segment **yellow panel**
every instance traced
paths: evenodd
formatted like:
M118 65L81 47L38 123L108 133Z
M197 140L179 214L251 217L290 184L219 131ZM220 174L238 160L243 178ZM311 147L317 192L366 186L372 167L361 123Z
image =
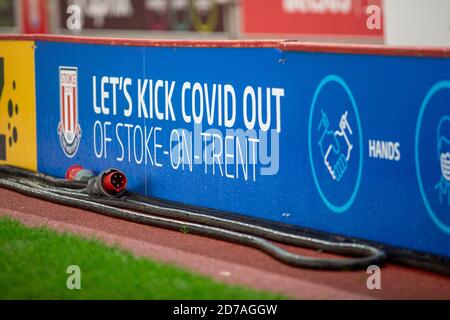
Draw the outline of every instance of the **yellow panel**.
M36 123L35 92L34 41L8 41L0 41L0 164L8 164L37 171Z

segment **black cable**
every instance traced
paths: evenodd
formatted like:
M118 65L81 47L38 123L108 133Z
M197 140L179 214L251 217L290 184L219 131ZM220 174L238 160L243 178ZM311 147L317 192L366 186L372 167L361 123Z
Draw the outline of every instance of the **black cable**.
M250 224L232 220L213 216L204 213L191 211L170 206L167 202L137 195L129 192L127 197L125 196L120 199L106 198L93 198L90 200L100 203L113 205L117 207L138 211L150 214L155 214L169 218L173 218L210 225L222 228L225 227L234 231L247 233L257 236L263 237L267 239L292 245L305 247L322 251L343 254L348 254L350 249L352 255L363 255L368 253L367 248L358 244L352 244L340 242L333 242L321 240L315 238L298 236ZM74 194L69 192L65 192L66 189L62 188L53 191L66 195L88 197L86 194ZM41 181L45 181L45 177L41 174L35 177ZM68 181L60 180L65 186ZM26 172L29 177L33 177L33 175Z
M16 176L23 177L31 179L36 179L56 187L61 187L75 189L82 189L86 187L86 182L70 181L58 178L38 172L35 172L25 169L8 165L0 165L0 172L2 175Z
M155 214L162 217L171 218L217 227L261 237L270 240L295 246L299 246L331 253L346 255L367 255L369 251L366 246L355 244L340 242L332 242L309 237L294 235L242 222L231 220L186 210L168 207L150 203L137 202L129 197L123 197L123 199L105 198L90 198L93 202L136 211L151 214ZM79 193L75 194L67 189L65 190L55 190L56 193L86 199L88 195ZM39 185L31 184L30 186L40 187Z
M191 233L202 235L246 245L256 248L274 257L282 262L299 267L333 270L351 270L365 268L370 265L375 264L380 265L386 258L386 254L383 250L364 244L347 243L322 240L310 237L294 235L237 221L226 219L188 210L161 205L162 201L133 194L116 199L109 198L93 197L83 194L85 183L74 183L21 169L10 167L0 166L0 186L43 199L133 221L175 230L187 230ZM356 256L356 258L335 259L306 257L291 253L269 242L268 240L349 256Z

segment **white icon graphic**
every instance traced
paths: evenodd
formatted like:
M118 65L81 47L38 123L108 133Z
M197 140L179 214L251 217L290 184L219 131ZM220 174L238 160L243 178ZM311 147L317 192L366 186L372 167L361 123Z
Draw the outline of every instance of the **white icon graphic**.
M439 194L439 200L440 204L443 204L446 195L447 197L447 205L450 205L450 136L445 135L450 133L450 117L446 116L441 119L438 128L437 137L438 141L437 150L440 163L442 177L441 175L440 180L434 187L438 192Z
M322 109L321 111L322 117L317 130L322 132L321 136L318 142L320 150L324 160L324 163L330 174L333 180L340 181L347 169L353 147L353 145L350 141L349 136L353 136L353 132L347 118L348 116L348 110L342 115L339 124L339 130L334 131L329 129L330 123L327 115Z

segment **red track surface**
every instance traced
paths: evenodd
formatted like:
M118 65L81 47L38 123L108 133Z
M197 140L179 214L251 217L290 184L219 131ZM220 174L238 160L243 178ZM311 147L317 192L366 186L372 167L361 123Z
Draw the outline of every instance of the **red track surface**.
M6 190L0 189L0 215L8 215L18 219L31 226L44 225L59 231L68 231L86 236L99 238L127 249L140 256L145 256L183 266L189 269L227 283L245 285L258 289L281 293L295 298L308 299L450 299L450 278L426 271L389 264L382 268L382 290L368 290L366 286L367 275L364 271L354 272L334 272L299 269L285 265L254 249L204 237L142 225L44 201L39 200ZM295 249L294 252L314 254L310 250Z

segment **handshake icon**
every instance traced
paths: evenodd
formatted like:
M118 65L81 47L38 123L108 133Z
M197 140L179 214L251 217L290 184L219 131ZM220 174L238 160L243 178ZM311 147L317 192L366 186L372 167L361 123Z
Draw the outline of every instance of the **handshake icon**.
M439 200L440 204L444 204L446 202L449 207L450 205L450 116L444 116L440 121L437 132L437 153L440 164L441 170L441 174L440 178L438 182L434 188L438 192L439 196ZM447 198L447 201L444 199Z
M349 161L351 157L351 153L353 146L349 138L354 134L348 121L348 110L341 117L339 124L339 130L334 131L330 129L330 123L327 114L321 109L321 120L317 129L320 137L318 143L324 163L332 179L336 181L340 181L347 171Z

